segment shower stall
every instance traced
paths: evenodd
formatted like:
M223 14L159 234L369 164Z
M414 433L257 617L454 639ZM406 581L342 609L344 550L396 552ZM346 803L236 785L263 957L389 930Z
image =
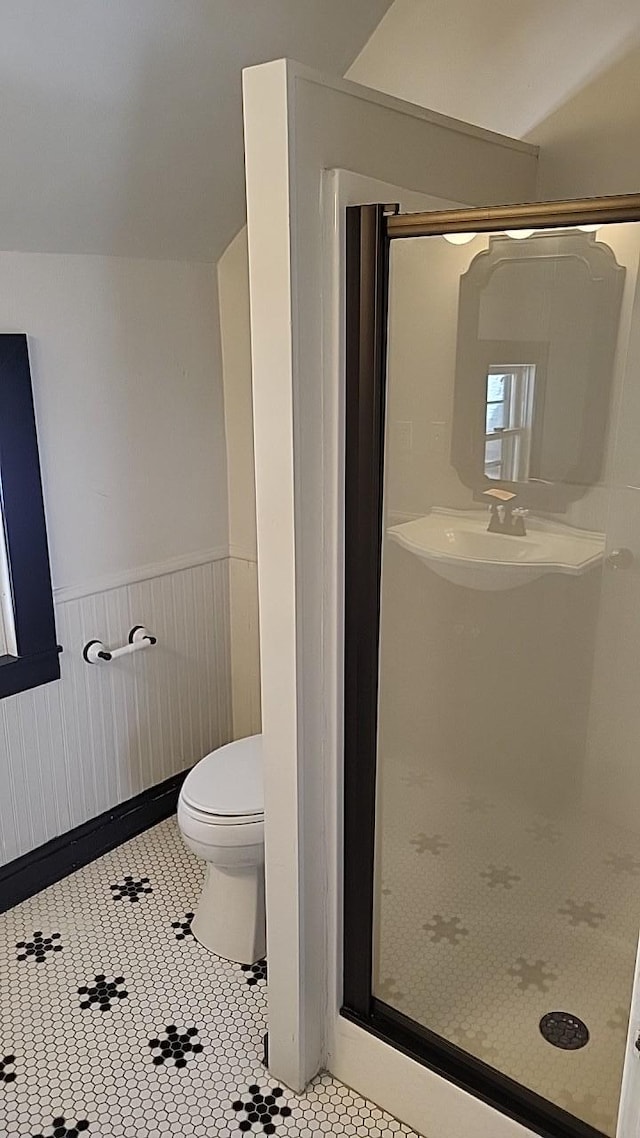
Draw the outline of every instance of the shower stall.
M346 365L344 1015L540 1134L570 1138L627 1138L620 1089L636 1079L638 1016L632 1011L640 906L640 196L410 215L377 205L347 210Z

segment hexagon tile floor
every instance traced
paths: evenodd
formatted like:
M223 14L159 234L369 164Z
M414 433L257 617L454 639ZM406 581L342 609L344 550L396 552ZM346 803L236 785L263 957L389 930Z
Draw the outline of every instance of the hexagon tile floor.
M615 1133L640 918L640 837L579 808L542 817L499 788L458 776L415 758L393 758L383 768L384 823L378 854L378 913L375 996L612 1138ZM564 1013L570 1017L563 1037L557 1021Z
M266 963L247 968L213 957L192 937L190 925L202 878L202 865L184 849L173 818L99 859L0 917L2 1032L0 1039L0 1134L9 1138L165 1138L212 1138L219 1135L266 1134L295 1138L323 1133L387 1138L412 1132L326 1075L320 1076L301 1098L276 1085L261 1063L266 1019Z

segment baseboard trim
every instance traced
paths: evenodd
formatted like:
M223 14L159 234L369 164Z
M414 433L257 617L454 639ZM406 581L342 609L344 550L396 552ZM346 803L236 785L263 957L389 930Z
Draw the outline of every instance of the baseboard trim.
M0 913L6 911L171 815L175 811L181 785L189 770L185 770L42 845L22 856L0 867Z

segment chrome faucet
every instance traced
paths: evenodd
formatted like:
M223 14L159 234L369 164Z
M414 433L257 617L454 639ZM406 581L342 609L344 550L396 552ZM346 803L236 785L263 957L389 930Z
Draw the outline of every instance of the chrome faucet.
M492 502L489 507L490 515L487 532L504 534L521 537L526 535L525 519L529 511L521 507L514 507L509 503Z

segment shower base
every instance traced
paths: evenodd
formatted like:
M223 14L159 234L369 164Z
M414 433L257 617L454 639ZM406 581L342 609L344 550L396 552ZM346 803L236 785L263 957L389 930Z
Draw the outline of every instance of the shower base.
M614 1136L639 923L640 837L582 813L543 816L529 812L502 791L479 790L473 781L433 771L416 758L385 760L376 895L378 909L374 996L603 1132ZM556 1047L541 1033L541 1020L551 1012L562 1012L586 1025L589 1040L581 1046Z

